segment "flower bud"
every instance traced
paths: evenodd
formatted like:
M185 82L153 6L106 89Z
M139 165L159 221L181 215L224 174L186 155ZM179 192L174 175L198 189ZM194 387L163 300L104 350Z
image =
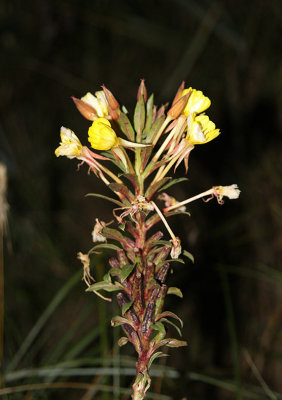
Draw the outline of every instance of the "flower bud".
M191 87L189 88L184 90L182 94L183 96L190 93L188 102L187 103L183 111L184 115L188 117L190 114L194 113L199 114L201 113L210 107L211 103L210 99L204 95L202 91L199 91Z
M93 121L97 116L97 114L94 108L88 104L81 100L73 96L71 97L75 104L79 112L87 119Z
M105 85L102 85L102 88L105 94L107 101L109 105L112 110L116 110L120 107L118 102L113 95L111 91L106 88Z
M175 119L179 117L183 111L187 103L190 93L187 93L187 94L179 99L170 109L167 114L171 119Z
M141 79L141 83L140 83L137 95L137 100L139 100L141 96L143 96L145 103L147 100L147 90L145 84L145 80L143 79Z
M185 83L183 80L176 94L172 103L172 107L182 96L182 93L184 89Z
M115 132L111 127L110 123L107 119L103 118L97 118L89 129L88 133L89 137L88 139L91 144L92 148L99 150L109 150L113 147L118 145L119 141L117 136Z

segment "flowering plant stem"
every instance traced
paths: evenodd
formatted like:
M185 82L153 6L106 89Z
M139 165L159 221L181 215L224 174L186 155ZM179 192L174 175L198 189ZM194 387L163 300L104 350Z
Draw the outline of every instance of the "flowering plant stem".
M99 194L92 193L93 196L105 198L118 206L112 210L118 229L108 227L109 223L96 219L92 235L94 246L87 254L78 253L78 257L84 265L83 278L88 287L86 291L93 292L108 301L112 301L99 292L118 292L116 297L122 314L112 318L111 325L122 327L125 336L121 337L117 343L121 346L131 342L137 352L136 373L132 396L133 400L144 399L151 383L149 372L151 364L155 359L167 355L158 349L164 346L173 347L187 346L185 341L166 337L168 325L172 326L181 337L182 321L174 312L163 311L166 295L173 294L183 298L180 289L167 286L166 282L171 262L184 262L179 256L193 257L186 251L182 251L180 239L174 234L166 219L176 214L186 213L185 205L204 196L216 197L220 204L224 196L234 199L238 197L240 192L237 185L215 187L180 203L162 190L180 181L166 176L174 164L177 168L183 159L187 173L188 157L196 144L206 143L219 135L219 131L206 115L202 114L210 105L210 100L201 92L191 88L184 90L184 82L180 86L170 109L166 113L164 105L158 109L153 103L153 94L147 101L147 91L143 80L141 81L132 125L126 114L122 112L117 101L111 92L103 85L103 91L96 92L94 97L90 92L80 100L73 98L78 109L84 117L93 122L89 129L89 141L94 150L105 150L102 155L94 152L82 144L74 133L66 128L61 128L61 143L54 153L58 156L64 155L70 158L75 158L87 164L97 177L103 180L109 190L118 196L118 200ZM95 282L90 273L90 257L102 249L116 250L116 255L109 259L109 269L101 281ZM164 240L162 231L149 232L160 221L170 235L170 240ZM102 161L113 162L114 172L103 165ZM156 205L159 200L165 201L164 207ZM115 132L123 134L126 138L119 138ZM117 176L116 169L120 170L121 174ZM133 151L134 157L126 149Z

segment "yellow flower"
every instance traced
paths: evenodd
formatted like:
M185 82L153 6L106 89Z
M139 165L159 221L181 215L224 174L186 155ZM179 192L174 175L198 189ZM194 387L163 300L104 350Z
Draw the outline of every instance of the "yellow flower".
M188 119L187 123L188 127L186 139L191 145L198 144L203 144L208 142L212 140L220 134L220 130L215 128L215 124L209 120L209 117L204 114L198 115L200 116L196 116L193 113Z
M109 150L114 147L119 145L120 141L115 132L111 127L111 123L107 119L103 118L97 118L89 129L88 134L89 135L88 139L91 144L92 148L99 150Z
M183 111L184 115L188 117L191 113L197 113L197 114L201 113L210 107L211 102L209 98L205 96L204 96L202 91L199 91L190 87L191 88L185 89L182 93L182 97L191 91L191 93L187 103Z
M76 157L80 155L82 149L82 145L80 141L74 133L73 131L67 128L63 127L61 127L60 133L61 139L60 146L55 150L55 154L57 157L62 156L66 156L71 159Z
M104 91L97 91L96 93L95 91L95 96L91 93L89 92L83 97L80 99L89 105L94 108L99 118L100 117L107 117L109 114L109 110L108 105Z

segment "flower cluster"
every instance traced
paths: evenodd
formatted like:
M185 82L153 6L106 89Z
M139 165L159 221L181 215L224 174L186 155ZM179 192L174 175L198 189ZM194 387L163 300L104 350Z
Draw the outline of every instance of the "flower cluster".
M186 204L203 197L209 200L214 196L221 205L224 197L232 199L238 198L240 191L235 184L228 186L215 186L187 200L179 201L163 191L169 187L187 178L173 179L167 175L177 168L183 160L187 174L189 155L196 145L210 142L220 134L219 130L204 112L210 107L212 101L201 92L192 88L185 88L184 81L180 86L170 107L154 105L154 96L147 97L147 90L143 79L139 88L132 124L127 114L111 92L104 86L94 94L88 93L80 99L73 97L74 103L81 114L91 122L88 131L88 141L92 147L83 146L75 134L69 129L61 127L61 143L55 152L56 156L64 156L74 158L87 165L106 185L116 196L115 198L93 193L89 195L105 198L115 204L113 215L118 229L108 227L109 223L96 219L92 234L94 246L87 254L79 253L78 257L82 262L84 270L83 277L90 291L109 301L100 292L118 292L117 299L121 309L121 315L112 319L112 326L122 326L125 336L118 341L120 346L128 342L132 343L138 355L136 379L133 388L133 400L140 400L144 398L150 385L149 369L154 359L166 355L158 350L161 346L177 347L186 345L185 341L166 337L166 325L170 323L181 335L182 320L170 311L163 311L166 294L172 294L182 297L180 289L167 286L166 279L172 262L183 262L180 256L193 259L192 255L182 248L180 238L174 234L168 223L168 218L176 214L190 215L186 210ZM106 248L116 251L116 256L109 259L109 270L101 282L93 282L90 272L90 256L98 251ZM169 239L164 241L161 230L151 235L149 230L161 221L169 235ZM160 200L164 202L163 208L157 204ZM180 327L170 320L177 320Z

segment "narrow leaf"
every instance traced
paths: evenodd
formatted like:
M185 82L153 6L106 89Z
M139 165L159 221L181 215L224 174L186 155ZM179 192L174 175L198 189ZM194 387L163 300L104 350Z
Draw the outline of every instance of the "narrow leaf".
M86 197L93 196L93 197L97 197L105 199L121 207L123 207L123 203L122 203L119 201L103 195L95 193L90 193L86 195Z
M148 369L150 368L154 360L158 359L156 358L166 357L169 355L162 352L157 352L153 354L150 358L148 364Z
M193 264L194 262L194 257L191 253L186 250L184 250L183 249L182 254L188 258L192 261Z
M140 153L140 157L142 161L141 165L143 172L151 155L153 148L152 146L147 146L149 147L142 148Z
M183 295L180 289L176 287L170 287L167 292L167 294L172 294L178 296L178 297L183 298Z
M122 131L127 137L129 140L134 142L135 138L135 133L130 121L126 115L122 112L120 112L118 123Z
M166 332L166 331L165 327L161 321L156 322L155 324L153 324L152 328L155 330L157 330L163 333L164 335Z
M145 127L144 132L146 134L148 132L151 127L152 121L153 110L154 100L154 94L151 94L151 95L148 100L146 106L146 114L147 114Z
M122 283L131 273L135 267L136 264L128 264L124 266L123 265L122 270L120 275L121 281Z
M149 186L145 194L145 196L149 201L151 198L157 190L169 180L172 179L167 177L165 178L164 178L154 184Z
M183 322L177 315L172 312L168 311L166 311L162 312L158 317L157 320L158 320L163 317L170 317L176 319L180 322L181 327L183 327Z
M180 178L174 179L171 180L161 188L158 190L160 191L164 190L170 187L175 184L185 181L189 180L188 179L184 177Z
M153 141L153 139L163 123L165 119L165 116L163 115L156 120L151 128L147 133L146 138L146 143L149 143Z
M103 281L110 284L112 283L111 277L109 272L105 274L103 278Z
M133 303L133 301L131 301L125 304L124 305L122 308L122 315L123 315L129 310Z
M135 197L131 191L124 185L117 183L110 183L108 186L111 190L115 192L115 193L118 192L122 194L131 202L133 201Z
M119 291L123 288L120 286L114 285L106 282L104 281L100 281L102 282L98 282L92 285L86 289L87 292L103 290L107 291L108 292Z
M140 142L141 140L141 136L144 128L145 122L145 107L144 100L143 96L140 96L139 100L137 101L134 113L134 126L135 130L137 133L137 142Z
M102 230L102 235L106 237L107 239L111 239L116 240L122 242L124 241L124 237L123 237L122 233L115 229L104 227Z
M136 175L137 174L125 174L121 175L123 176L129 180L132 184L135 190L138 188L139 184L138 179Z
M124 345L129 342L129 339L126 337L121 337L118 341L118 346L120 346L120 347Z
M125 324L127 324L133 327L134 329L135 327L132 321L131 321L124 317L118 316L116 316L112 318L111 322L111 326L115 326L113 327L119 326Z
M175 339L169 339L168 343L166 343L166 346L171 347L180 347L187 346L187 342L186 341L182 341Z
M169 324L174 327L177 331L179 335L179 336L183 336L182 335L180 328L175 324L169 320L165 318L162 318L159 322L163 323L164 322Z
M167 245L171 247L172 245L173 244L169 241L161 240L159 240L155 242L155 245Z
M168 338L159 342L157 347L165 346L172 347L180 347L187 346L187 342L185 341L181 341L176 339Z
M102 244L95 245L93 248L92 247L88 254L90 254L98 250L103 249L119 250L123 250L121 248L113 244L104 243Z

